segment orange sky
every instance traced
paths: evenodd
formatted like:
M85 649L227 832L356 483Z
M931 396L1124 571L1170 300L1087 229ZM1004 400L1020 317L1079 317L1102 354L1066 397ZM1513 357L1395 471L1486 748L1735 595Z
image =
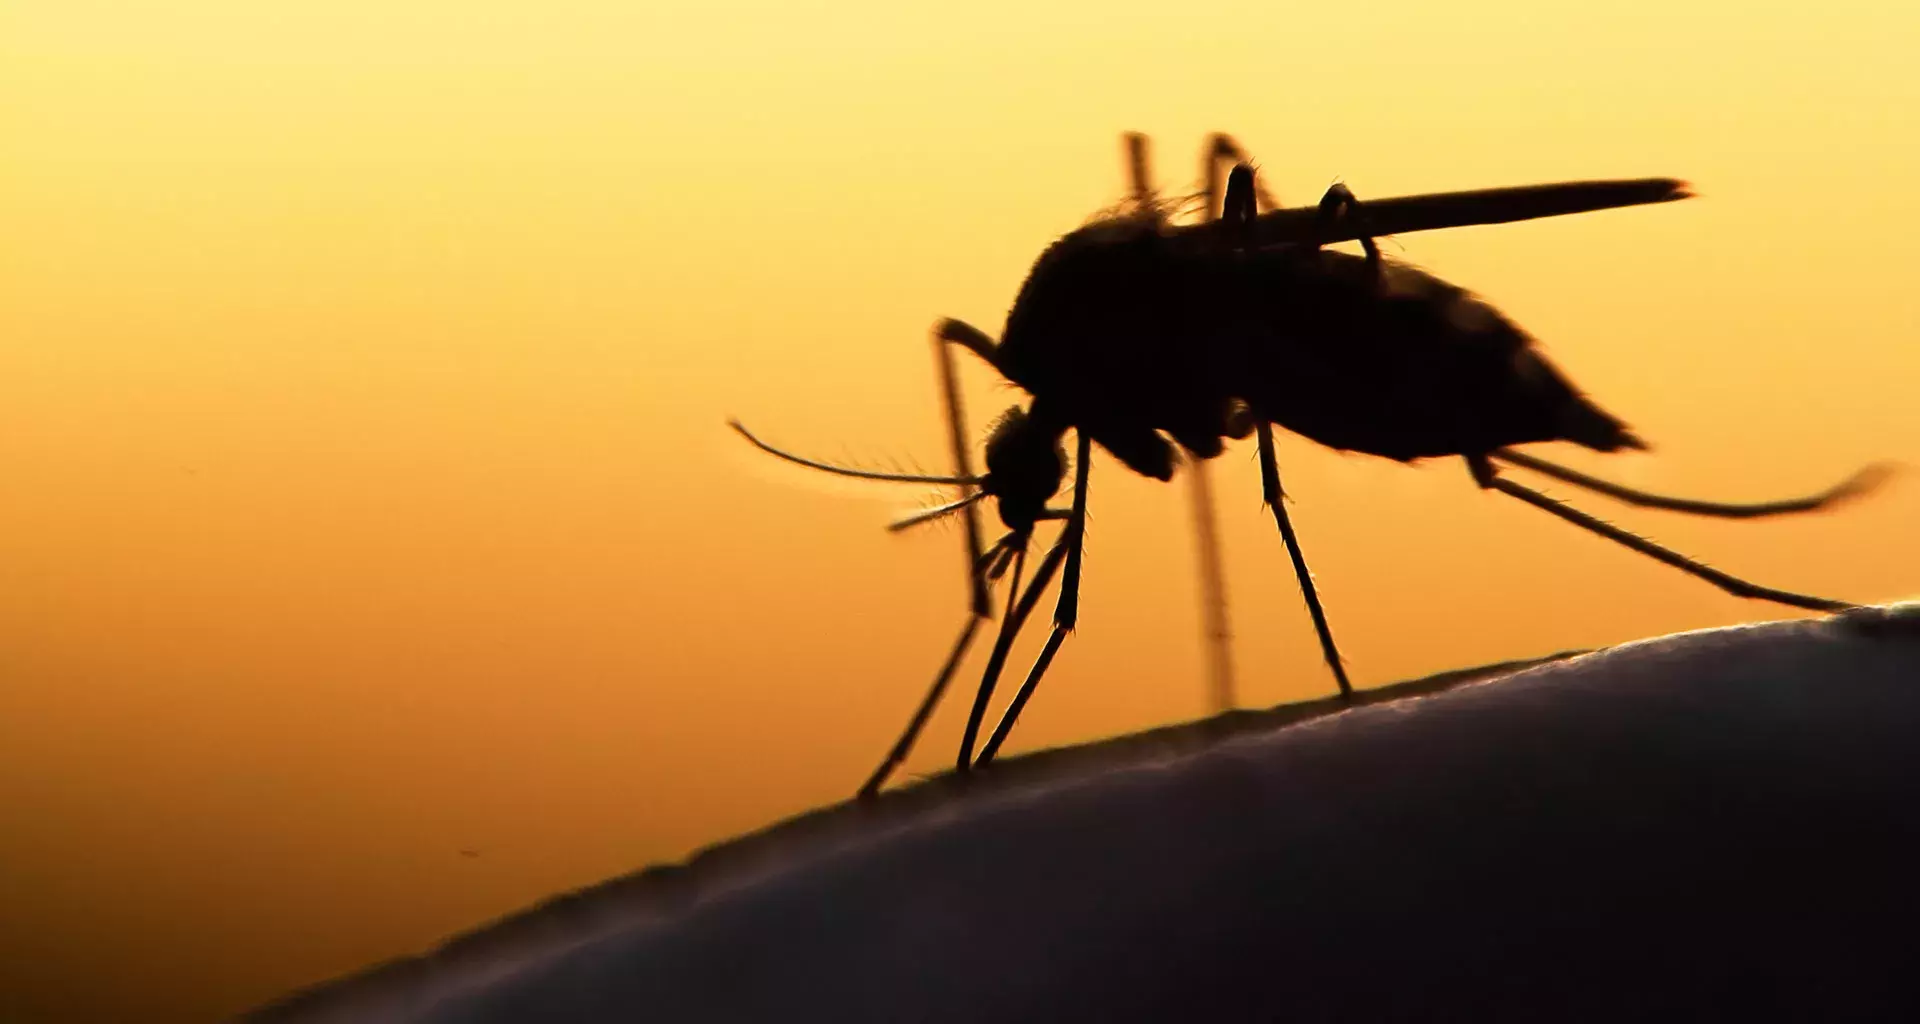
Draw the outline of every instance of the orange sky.
M918 697L964 611L953 531L887 536L880 525L930 492L825 482L752 453L723 427L736 414L777 441L821 456L945 466L926 329L944 314L996 331L1032 257L1121 192L1118 132L1151 132L1163 184L1186 187L1205 131L1238 133L1283 199L1305 203L1340 179L1363 197L1578 177L1678 175L1703 194L1683 205L1403 238L1394 252L1484 293L1539 336L1555 361L1659 450L1614 459L1552 453L1627 481L1708 497L1757 498L1823 486L1870 458L1920 459L1920 298L1910 241L1920 227L1919 13L1897 5L1832 3L1805 14L1645 3L1573 10L1523 3L1134 6L574 2L107 3L63 0L0 7L0 909L0 1018L197 1020L431 941L552 892L660 860L852 792ZM1473 487L1457 463L1408 469L1282 437L1281 458L1301 534L1356 680L1365 686L1464 665L1775 615ZM1205 709L1185 496L1096 460L1082 620L1011 746L1069 742L1190 717ZM1920 481L1832 516L1763 524L1693 521L1581 499L1583 506L1761 582L1864 601L1920 590ZM1244 444L1215 464L1244 699L1262 705L1331 688ZM1017 397L968 366L976 425ZM943 766L960 725L950 708L912 768Z

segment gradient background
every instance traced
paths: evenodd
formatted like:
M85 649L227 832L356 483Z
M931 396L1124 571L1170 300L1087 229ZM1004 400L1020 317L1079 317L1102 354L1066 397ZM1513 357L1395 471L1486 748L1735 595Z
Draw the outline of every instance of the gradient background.
M202 1020L433 941L551 893L653 863L850 793L894 735L962 619L956 531L885 535L882 522L933 497L926 488L839 483L772 463L723 428L729 414L816 456L946 465L926 329L948 314L996 331L1033 256L1122 192L1118 133L1151 132L1163 186L1190 188L1204 131L1237 132L1285 201L1309 202L1337 178L1367 196L1587 177L1677 174L1704 197L1674 206L1403 238L1393 251L1486 294L1540 336L1556 363L1658 446L1654 455L1561 458L1642 485L1731 500L1823 487L1867 459L1920 457L1920 299L1911 240L1920 225L1920 14L1904 4L1559 7L1524 3L1240 5L800 3L11 1L0 12L0 1021ZM1365 686L1477 663L1776 615L1472 486L1457 462L1410 469L1282 437L1281 456L1299 527L1357 681ZM1085 740L1205 711L1186 497L1097 457L1082 623L1015 736L1014 748ZM1920 573L1920 486L1907 479L1835 516L1743 525L1580 504L1758 581L1864 601L1913 594ZM1215 463L1244 703L1266 705L1331 690L1245 443ZM944 766L959 727L956 705L934 722L915 771ZM969 364L975 426L1018 397Z

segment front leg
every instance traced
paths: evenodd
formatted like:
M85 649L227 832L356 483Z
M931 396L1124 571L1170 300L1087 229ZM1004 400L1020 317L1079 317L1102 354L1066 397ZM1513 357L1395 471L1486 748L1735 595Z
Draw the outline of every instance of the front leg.
M987 612L976 610L971 614L926 693L897 740L857 793L858 799L867 800L875 797L895 770L905 761L934 710L938 705ZM976 589L984 591L988 583L998 579L1013 561L1023 559L1028 537L1010 532L978 559L971 570ZM1018 591L1018 579L1014 583L1014 592Z
M1067 635L1076 626L1081 572L1091 446L1087 434L1080 433L1076 455L1076 477L1072 507L1060 542L1066 548L1066 566L1054 617L1054 626L1040 654L980 754L975 766L983 767L991 763ZM1036 577L1036 590L1044 581Z
M1021 592L1020 579L1025 557L1025 538L1013 564L1013 574L1009 587L1006 610L965 727L955 769L963 774L972 768L975 745L984 716L1013 643L1042 593L1059 569L1072 541L1072 533L1070 529L1063 532L1044 558L1025 592Z

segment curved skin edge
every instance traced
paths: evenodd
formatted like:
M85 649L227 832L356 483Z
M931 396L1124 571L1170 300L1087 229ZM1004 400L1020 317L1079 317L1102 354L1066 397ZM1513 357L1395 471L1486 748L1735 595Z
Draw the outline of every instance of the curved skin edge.
M242 1019L255 1024L313 1019L314 1014L351 1016L360 1000L386 1002L394 991L441 968L510 951L543 933L564 931L590 917L625 914L610 907L658 903L667 911L697 896L704 877L736 877L775 870L797 844L821 843L876 827L907 824L924 814L935 812L962 791L987 792L1011 785L1034 785L1125 762L1163 758L1197 750L1229 737L1267 731L1364 706L1423 696L1592 653L1570 649L1541 657L1499 662L1356 691L1348 702L1334 695L1259 709L1236 709L1215 716L1079 745L1023 753L996 759L991 771L963 775L950 770L890 789L868 802L849 801L808 811L749 834L695 851L684 863L657 865L551 898L450 939L429 953L396 959L296 991L250 1012Z
M1575 651L1460 670L1357 692L1350 703L1332 697L1244 711L1071 747L1046 750L996 761L993 771L964 776L949 773L892 790L868 804L848 802L821 808L695 853L683 864L661 865L556 897L462 935L421 956L401 958L287 995L243 1017L247 1022L388 1019L397 1011L425 1008L440 997L474 988L509 972L543 940L583 941L606 931L675 913L698 900L787 870L802 870L813 858L912 826L965 813L967 802L1022 791L1031 799L1045 799L1048 790L1092 781L1104 773L1143 767L1160 767L1237 737L1253 737L1376 705L1399 705L1415 711L1429 697L1552 677L1611 659L1698 655L1749 638L1786 637L1816 631L1825 639L1853 638L1873 642L1920 643L1920 601L1858 608L1837 615L1698 630L1637 641L1598 651ZM459 981L440 975L467 968Z

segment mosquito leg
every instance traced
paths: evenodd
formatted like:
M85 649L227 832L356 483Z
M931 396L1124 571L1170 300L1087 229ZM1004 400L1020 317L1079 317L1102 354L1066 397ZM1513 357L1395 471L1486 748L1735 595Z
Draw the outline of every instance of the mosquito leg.
M1087 435L1081 432L1076 455L1076 476L1072 511L1055 550L1066 548L1066 567L1054 616L1054 625L1043 649L982 750L974 766L983 768L990 763L1009 733L1067 635L1076 626L1084 533L1091 443ZM1035 584L1043 581L1037 574Z
M1350 697L1353 691L1315 588L1312 577L1284 507L1284 497L1278 473L1274 442L1270 424L1261 421L1256 427L1262 475L1264 499L1271 509L1291 559L1321 645L1325 659L1332 670L1342 697Z
M1343 184L1337 183L1329 187L1322 199L1319 208L1322 223L1333 224L1344 218L1351 218L1363 224L1360 203L1351 191ZM1359 239L1363 248L1370 272L1377 281L1380 273L1381 256L1373 237L1363 234Z
M1534 490L1500 477L1489 459L1483 456L1469 456L1467 461L1477 483L1484 488L1498 490L1571 523L1704 580L1735 596L1764 600L1810 610L1833 612L1855 608L1854 604L1761 586L1720 571L1611 525Z
M1209 688L1215 709L1225 711L1234 705L1234 688L1222 558L1208 466L1204 459L1190 459L1186 465L1195 540L1203 623L1202 645L1207 654ZM1203 183L1206 220L1219 216L1220 169L1223 160L1241 161L1238 146L1226 135L1214 135L1203 155ZM1144 212L1153 201L1147 138L1138 132L1123 136L1134 204ZM979 764L990 760L1064 635L1057 627L1041 658L983 752ZM1241 163L1228 185L1229 203L1245 207L1240 221L1250 223L1255 213L1252 173ZM1181 441L1196 452L1210 445L1213 453L1219 452L1217 435L1210 430L1205 436L1183 437Z
M998 369L998 344L986 333L960 320L948 318L937 321L934 331L936 337L941 341L958 345L973 352L990 365Z
M1252 159L1245 149L1228 134L1215 133L1209 137L1202 154L1202 178L1207 220L1219 219L1223 214L1221 183L1223 169L1239 165L1252 166ZM1280 208L1274 196L1265 189L1264 185L1250 181L1261 211Z
M964 516L970 617L931 687L891 750L857 793L862 800L874 796L895 768L905 759L949 684L954 671L971 642L981 620L992 614L987 589L1016 539L1010 535L988 551L982 551L977 503L978 494L972 484L962 484L961 511ZM989 336L959 321L948 319L936 324L933 343L952 453L959 478L973 478L964 418L964 408L949 343L962 344L992 362L998 348ZM1018 554L1024 558L1025 540L1020 538ZM1013 593L1019 591L1016 578Z
M1000 747L1008 736L1015 721L1065 639L1068 629L1056 623L1028 675L983 748L974 764L975 768L985 768L991 763Z
M963 734L961 750L957 760L957 769L964 772L970 767L973 747L987 706L1012 642L1023 624L1016 615L1022 594L1021 585L1028 545L1023 541L1017 549L1012 566L1012 573L1001 623L989 659Z
M1015 563L1014 574L1008 597L1008 606L966 725L956 766L957 771L964 772L971 770L975 744L984 715L1013 642L1045 588L1059 569L1068 553L1072 530L1067 530L1055 543L1042 561L1025 593L1020 592L1019 579L1025 549Z
M1253 171L1248 164L1236 164L1229 173L1220 216L1224 221L1241 228L1249 227L1257 215L1257 182Z
M1153 198L1153 192L1149 167L1149 140L1144 134L1136 132L1126 132L1123 137L1130 194L1137 209L1143 212L1150 208Z
M1223 563L1208 464L1204 458L1188 459L1187 468L1202 608L1202 645L1207 657L1210 700L1215 711L1228 711L1235 703L1230 632ZM1255 176L1245 162L1235 164L1227 181L1224 205L1226 218L1240 225L1250 224L1256 213ZM1237 147L1225 135L1215 135L1206 156L1205 175L1206 200L1209 218L1219 214L1215 199L1218 188L1219 156L1238 153ZM1223 408L1220 422L1208 430L1229 433L1227 409ZM1206 439L1215 454L1219 449L1218 434L1210 432ZM1207 454L1188 442L1197 454Z
M1892 467L1884 464L1869 465L1839 484L1816 494L1768 502L1748 503L1724 503L1672 497L1639 490L1599 478L1510 449L1498 449L1491 453L1492 458L1634 505L1720 518L1754 518L1822 510L1865 495L1885 482L1892 473Z
M983 617L975 615L970 616L930 688L900 736L879 765L858 791L857 798L865 801L876 796L894 770L906 759L924 726L942 697L961 659L970 645Z
M1216 713L1231 710L1237 703L1231 648L1231 631L1221 549L1208 465L1204 460L1193 459L1188 464L1192 519L1194 524L1202 616L1203 646L1207 656L1211 706Z
M964 409L951 352L948 346L948 326L956 321L944 321L936 328L933 344L949 434L950 444L958 476L973 477L964 420ZM969 503L963 509L969 588L970 609L976 618L990 614L985 578L974 568L982 557L979 516L973 504ZM961 499L972 497L975 492L973 485L961 485Z
M1231 138L1223 134L1217 133L1210 137L1202 155L1201 178L1202 183L1203 217L1208 222L1223 219L1224 204L1223 187L1223 167L1229 167L1242 162L1237 145Z
M947 689L953 674L986 616L971 614L925 696L896 742L857 793L859 799L869 799L877 794L893 771L906 759L922 730ZM1023 550L1024 544L1019 535L1010 533L990 548L974 566L974 575L991 580L997 579L1010 561Z

